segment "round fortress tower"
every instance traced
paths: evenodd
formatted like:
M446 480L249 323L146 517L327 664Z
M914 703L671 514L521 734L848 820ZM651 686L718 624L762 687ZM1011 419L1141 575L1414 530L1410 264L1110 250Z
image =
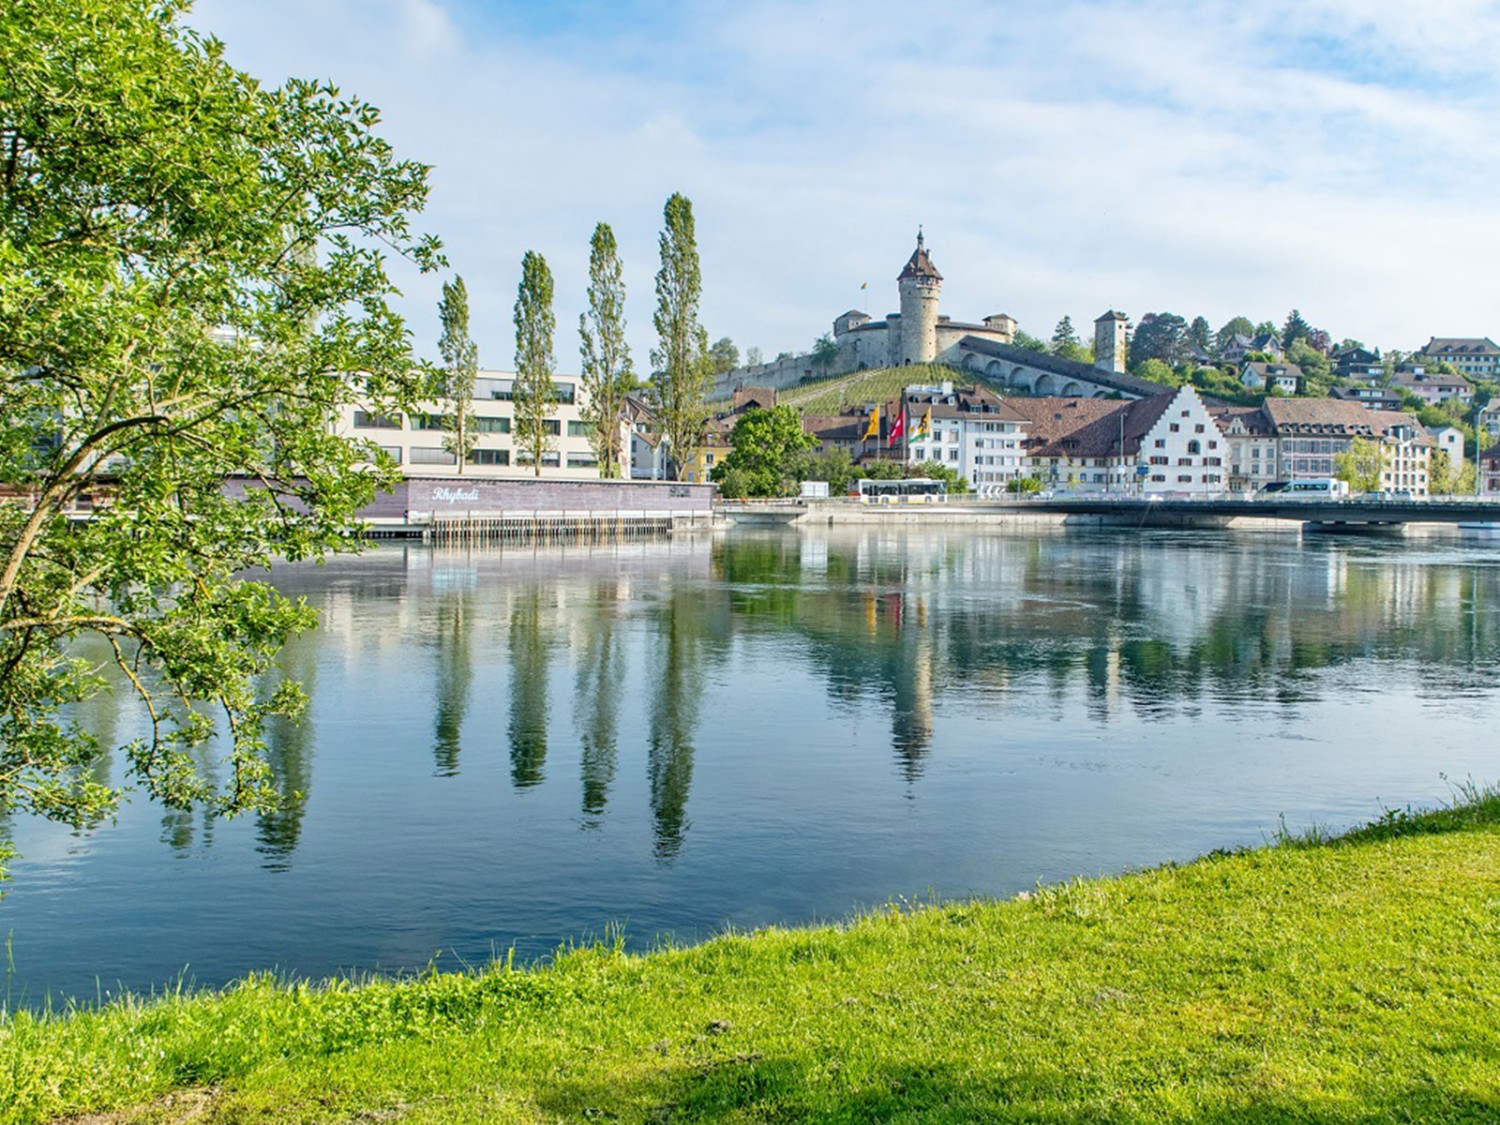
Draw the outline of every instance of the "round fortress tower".
M916 249L898 278L900 297L900 347L897 359L898 363L929 363L935 361L938 352L937 343L938 305L942 276L935 268L924 246L923 236L919 228Z

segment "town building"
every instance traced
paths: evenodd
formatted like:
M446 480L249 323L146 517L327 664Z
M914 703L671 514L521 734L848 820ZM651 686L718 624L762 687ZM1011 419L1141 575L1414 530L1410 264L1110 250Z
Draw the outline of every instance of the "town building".
M1465 462L1464 452L1465 442L1463 431L1453 426L1436 426L1427 430L1434 451L1441 450L1447 454L1450 472L1455 480L1463 469Z
M1284 357L1284 352L1279 339L1274 333L1264 333L1251 337L1240 334L1233 335L1221 349L1221 360L1226 363L1239 364L1249 355L1257 353L1269 356L1272 361L1281 361Z
M1392 388L1410 392L1425 402L1435 404L1448 399L1457 399L1466 404L1471 403L1474 396L1473 387L1463 375L1450 375L1433 372L1421 365L1401 365L1396 368L1390 382Z
M903 429L908 464L938 463L955 470L973 486L1004 485L1025 475L1023 468L1023 443L1026 418L1000 397L981 387L955 388L950 381L934 386L911 386L904 389L900 409L904 409Z
M1357 385L1350 387L1335 387L1330 392L1330 397L1335 399L1355 402L1368 409L1401 411L1403 399L1400 393L1388 387L1372 385Z
M1336 378L1369 385L1383 383L1385 379L1385 366L1378 351L1373 351L1360 347L1350 347L1335 351L1333 358L1333 373Z
M1478 410L1478 424L1482 429L1493 437L1500 436L1500 398L1496 398Z
M445 448L444 403L430 400L411 413L382 414L361 405L345 406L335 430L342 436L366 440L391 457L408 477L446 477L459 474L479 478L516 478L537 475L525 452L514 443L513 372L481 371L476 378L472 422L476 442L461 470L454 453ZM552 448L542 455L542 476L560 479L598 479L598 460L589 441L589 429L581 417L579 381L575 376L554 379L556 402L545 421Z
M1230 491L1256 491L1274 482L1306 478L1331 478L1337 475L1337 459L1357 437L1380 444L1385 454L1382 489L1411 491L1415 495L1427 495L1432 440L1411 414L1370 409L1358 402L1331 398L1271 398L1256 408L1216 403L1210 408L1223 434L1227 449L1227 486Z
M1303 373L1298 364L1272 362L1246 361L1241 368L1241 382L1247 387L1269 393L1273 387L1288 396L1297 394L1302 387Z
M1416 354L1432 363L1444 362L1450 364L1463 375L1491 379L1500 374L1500 346L1487 337L1471 338L1446 338L1432 337Z

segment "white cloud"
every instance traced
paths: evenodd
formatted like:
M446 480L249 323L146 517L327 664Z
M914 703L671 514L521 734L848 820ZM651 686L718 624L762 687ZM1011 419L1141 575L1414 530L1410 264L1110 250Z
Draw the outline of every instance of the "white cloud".
M1260 3L1106 0L996 5L960 0L926 11L893 0L685 7L665 30L597 27L500 34L494 10L426 0L265 0L254 6L207 0L193 18L228 41L232 60L271 82L288 74L326 75L384 108L387 132L402 152L435 164L427 225L442 235L471 292L483 363L510 364L510 307L524 249L543 252L557 277L560 366L574 367L589 234L596 220L614 225L626 263L632 348L646 367L661 203L676 189L695 200L708 330L769 353L808 346L861 292L876 316L895 307L894 280L921 222L946 279L944 310L961 319L1006 310L1040 336L1064 313L1084 323L1106 308L1279 319L1294 305L1333 333L1408 348L1434 334L1500 334L1487 277L1500 248L1500 216L1492 199L1500 90L1491 67L1500 32L1494 4L1460 0L1421 5L1343 0ZM436 280L402 276L409 316L425 349L435 337Z

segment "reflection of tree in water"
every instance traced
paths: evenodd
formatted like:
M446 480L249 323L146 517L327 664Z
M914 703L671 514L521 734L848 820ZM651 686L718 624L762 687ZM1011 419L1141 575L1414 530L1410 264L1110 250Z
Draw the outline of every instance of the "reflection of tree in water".
M277 871L288 870L297 845L311 781L314 744L314 729L309 707L296 722L273 716L266 726L267 758L276 788L284 796L282 805L274 810L257 814L257 850L266 857L265 868ZM316 689L316 647L310 637L295 638L283 649L278 664L281 671L270 673L263 689L269 691L283 677L300 682L310 699Z
M473 676L471 656L471 635L472 615L467 591L449 590L442 595L437 614L436 655L436 705L434 715L434 748L435 772L438 776L450 777L458 775L462 730L469 704Z
M573 646L578 658L575 691L575 709L582 747L582 809L585 828L599 827L616 772L618 712L625 675L624 645L616 630L619 608L613 584L599 586L595 598L596 613L580 622L580 633Z
M548 699L548 676L551 644L543 629L543 600L541 586L533 585L519 590L513 603L509 626L509 647L511 678L511 706L508 727L512 783L517 788L529 788L543 782L547 747Z
M728 634L728 619L717 616L728 608L707 603L701 591L673 586L661 613L654 664L655 685L651 702L648 761L651 802L655 823L654 851L659 859L670 860L679 852L689 825L686 809L692 777L694 750L692 743L701 708L707 662L719 651Z

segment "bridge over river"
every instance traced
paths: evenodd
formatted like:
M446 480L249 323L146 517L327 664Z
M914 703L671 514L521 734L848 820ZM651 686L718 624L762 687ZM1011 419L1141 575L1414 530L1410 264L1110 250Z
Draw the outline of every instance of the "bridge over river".
M807 517L814 520L826 516L836 523L841 512L858 519L854 513L928 514L939 519L945 516L1020 516L1045 513L1064 519L1148 527L1191 527L1224 526L1238 520L1266 520L1296 522L1315 530L1359 532L1401 528L1407 524L1493 525L1500 532L1500 498L1429 499L1321 498L1169 498L1102 494L1089 496L988 499L952 497L942 504L867 504L852 500L723 504L722 513L735 523L782 523Z

